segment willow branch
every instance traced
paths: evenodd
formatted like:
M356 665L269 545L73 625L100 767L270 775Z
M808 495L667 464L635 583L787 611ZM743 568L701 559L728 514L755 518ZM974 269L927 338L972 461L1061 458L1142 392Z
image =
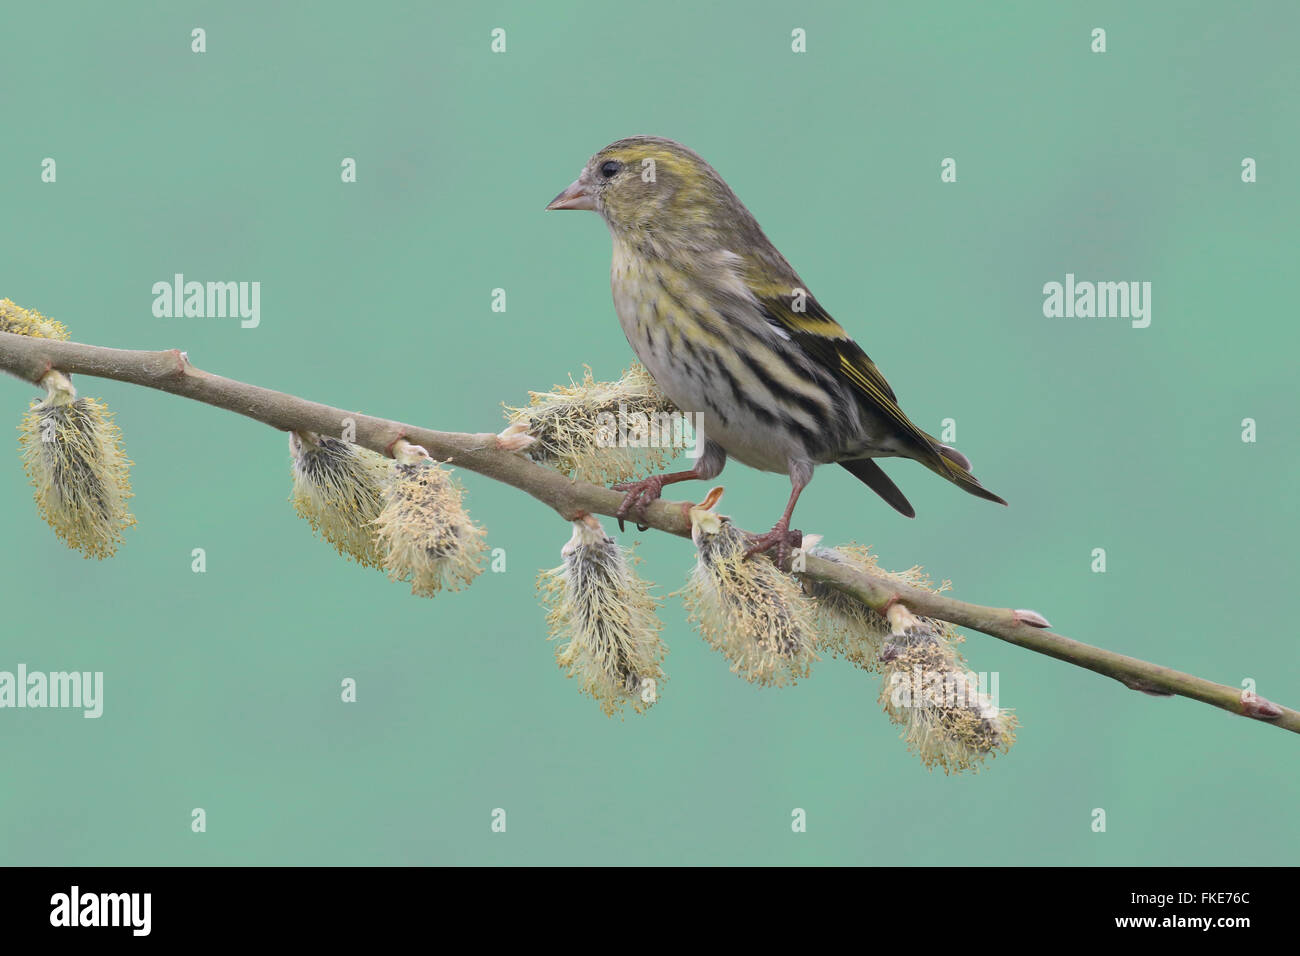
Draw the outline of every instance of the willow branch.
M570 479L554 469L500 447L496 434L446 432L344 410L206 372L190 363L184 352L121 350L0 332L0 369L37 384L52 369L114 380L167 392L234 412L283 431L310 431L339 438L350 424L355 443L385 455L400 438L425 447L433 456L524 491L572 521L588 513L614 516L624 496L607 488ZM807 554L802 576L826 583L858 599L882 614L899 602L915 613L962 626L1117 680L1129 688L1158 696L1182 696L1300 734L1300 712L1186 673L1083 643L1045 629L1046 622L1035 614L972 604ZM660 532L690 537L689 503L658 501L648 507L644 523Z

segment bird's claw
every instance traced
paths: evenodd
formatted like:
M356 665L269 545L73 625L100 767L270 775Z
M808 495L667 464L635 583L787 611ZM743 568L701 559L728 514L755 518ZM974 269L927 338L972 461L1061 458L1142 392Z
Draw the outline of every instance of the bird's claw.
M654 475L638 481L623 483L612 486L612 490L625 492L625 497L615 514L621 532L625 530L624 521L630 515L636 518L638 531L645 531L649 526L645 523L647 507L661 496L663 485L663 476Z
M748 559L754 555L776 549L775 561L779 569L787 571L790 557L793 550L802 546L803 532L797 529L790 529L783 523L779 523L772 530L764 534L755 536L754 542L745 552L744 559Z

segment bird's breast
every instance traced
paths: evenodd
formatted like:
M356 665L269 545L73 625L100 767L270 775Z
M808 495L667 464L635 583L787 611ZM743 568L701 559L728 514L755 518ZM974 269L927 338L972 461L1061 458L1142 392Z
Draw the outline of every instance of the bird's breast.
M692 319L685 314L677 299L666 289L660 269L616 254L611 271L611 286L616 313L629 344L665 395L684 411L703 411L706 376L692 365L692 352L699 348L690 342Z
M611 286L616 312L630 345L664 394L681 410L698 416L707 437L740 462L766 471L787 472L793 461L834 461L833 449L817 447L834 412L829 398L796 370L791 344L764 335L745 324L745 314L721 314L708 285L697 284L670 263L640 258L616 242L611 269Z

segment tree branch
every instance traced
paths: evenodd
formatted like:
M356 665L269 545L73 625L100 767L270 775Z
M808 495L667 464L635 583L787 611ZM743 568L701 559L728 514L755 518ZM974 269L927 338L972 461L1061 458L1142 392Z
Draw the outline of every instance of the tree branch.
M386 455L399 438L425 447L432 456L525 491L571 521L589 512L613 517L624 496L607 488L572 480L555 470L500 447L496 434L444 432L352 412L205 372L193 366L182 351L128 351L0 332L0 369L37 384L52 369L119 381L175 394L243 415L284 431L308 431L338 437L352 421L357 444ZM858 599L882 614L899 602L915 613L970 628L1016 645L1110 677L1132 689L1158 696L1183 696L1300 734L1300 712L1186 673L1095 647L1043 629L1047 623L1032 613L974 605L807 554L803 576L826 583ZM689 503L657 501L646 510L646 524L662 532L690 537Z

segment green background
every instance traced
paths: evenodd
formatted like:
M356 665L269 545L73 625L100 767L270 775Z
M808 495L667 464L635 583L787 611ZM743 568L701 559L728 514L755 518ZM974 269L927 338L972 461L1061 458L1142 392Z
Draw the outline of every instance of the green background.
M824 4L100 4L7 6L0 71L0 294L66 322L77 341L127 348L185 348L198 367L348 408L459 431L498 430L501 408L590 364L599 378L616 375L632 358L609 301L609 236L595 215L542 212L596 149L627 134L658 133L690 144L723 174L812 289L887 373L909 415L932 432L949 416L982 481L1012 503L1006 510L962 494L910 462L885 463L919 512L904 520L838 468L821 470L795 516L803 530L872 544L889 568L920 563L967 601L1038 609L1067 635L1296 704L1300 696L1294 601L1297 467L1294 284L1299 138L1296 4ZM999 672L1001 699L1023 722L1018 744L975 777L926 772L875 704L879 679L828 658L798 687L763 691L738 680L686 623L677 597L663 611L670 680L648 715L609 720L556 668L533 587L537 569L555 565L569 526L519 491L464 473L472 512L507 555L507 571L430 601L339 559L289 507L286 437L244 418L148 390L79 378L82 393L104 397L127 435L139 523L116 558L92 563L65 549L37 517L16 454L0 472L1 668L103 670L106 712L0 710L0 862L11 864L839 863L890 864L1288 864L1300 848L1296 738L1187 700L1144 697L1101 677L972 633L965 648L974 670ZM193 279L262 282L262 326L245 331L235 319L155 319L150 286L178 271ZM1042 285L1065 277L1153 282L1153 322L1044 318ZM767 528L784 505L788 481L731 464L723 510L747 528ZM661 595L677 589L694 559L688 543L628 531ZM15 425L32 391L8 377L0 384ZM342 157L357 158L359 182L340 183ZM342 678L358 679L358 703L339 702ZM507 53L489 52L491 28L507 29ZM1094 26L1107 29L1109 52L1089 52ZM958 182L939 182L942 158L957 159ZM1240 182L1244 156L1258 160L1259 182ZM207 29L207 53L189 52L194 26ZM190 832L191 808L207 810L207 833ZM807 30L807 54L790 52L792 28ZM39 181L45 156L57 159L57 184ZM194 547L207 549L207 574L190 572ZM507 833L490 832L494 807L508 810ZM792 808L807 810L808 832L791 833ZM1258 420L1258 443L1241 442L1244 417ZM1108 553L1106 574L1089 570L1094 547ZM507 312L490 311L494 287L507 289ZM1108 832L1092 832L1092 809L1106 809Z

